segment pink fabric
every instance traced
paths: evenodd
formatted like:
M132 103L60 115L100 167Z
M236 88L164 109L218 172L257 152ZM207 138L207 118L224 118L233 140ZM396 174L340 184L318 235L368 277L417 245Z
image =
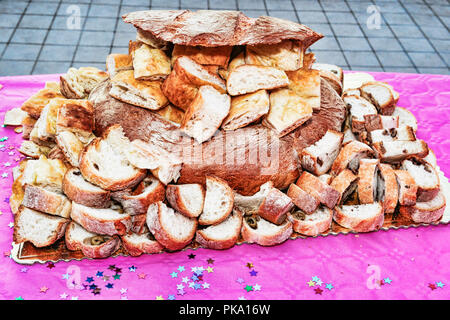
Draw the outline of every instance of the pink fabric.
M393 230L356 235L352 234L304 239L290 240L276 247L262 247L255 245L241 245L225 251L217 251L202 249L137 257L120 257L103 260L89 260L39 264L28 266L16 264L8 255L11 248L13 218L7 202L12 182L12 169L17 163L19 152L13 148L19 146L21 138L10 128L0 128L0 171L0 226L1 230L0 237L0 299L177 299L402 299L445 299L449 298L450 276L450 230L448 226L412 228L405 230ZM449 177L450 127L450 76L432 75L373 73L376 79L389 82L401 95L398 105L410 109L419 121L418 137L427 141L435 153L442 171ZM0 91L1 110L2 116L7 109L19 106L29 96L44 86L45 81L58 79L57 75L10 77L0 78L0 82L4 87ZM80 286L70 286L73 281Z

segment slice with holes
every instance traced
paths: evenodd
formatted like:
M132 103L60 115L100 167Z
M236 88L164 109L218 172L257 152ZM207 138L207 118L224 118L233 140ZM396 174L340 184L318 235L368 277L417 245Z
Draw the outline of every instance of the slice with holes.
M333 217L334 221L343 227L358 232L368 232L378 230L383 225L384 221L384 213L382 205L377 202L367 204L353 205L349 205L337 206L334 210L334 215Z
M199 224L204 225L218 224L226 219L230 213L231 213L234 201L234 195L232 189L228 186L227 182L217 177L207 176L206 179L206 193L204 202L203 211L198 220Z
M244 217L241 230L241 234L244 241L248 243L254 243L258 244L262 246L271 246L279 244L287 240L291 236L292 232L292 224L287 218L281 225L277 225L270 222L256 215L251 216Z
M316 236L329 230L332 222L333 212L331 209L322 206L317 208L312 214L306 214L301 211L296 211L292 213L288 213L288 219L292 222L294 231L303 235L312 236Z

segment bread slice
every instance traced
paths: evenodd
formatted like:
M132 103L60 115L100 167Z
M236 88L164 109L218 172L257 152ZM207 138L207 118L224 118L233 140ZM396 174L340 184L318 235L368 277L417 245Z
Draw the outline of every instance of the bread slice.
M110 191L104 190L86 181L83 177L79 169L75 168L71 168L65 173L64 178L62 182L62 188L65 195L71 200L76 203L78 203L88 207L101 208L108 208L111 204L110 200L111 196Z
M358 196L361 204L366 204L375 202L377 198L377 186L378 170L378 166L381 162L377 159L360 159L360 162L358 174Z
M417 121L415 117L410 111L405 108L396 106L392 115L393 116L398 116L399 118L399 126L410 126L416 133L418 126Z
M29 184L42 187L48 190L56 192L62 192L62 184L63 178L67 169L66 165L59 159L48 159L42 154L39 159L33 160L28 160L24 168L21 181L22 181L22 185Z
M121 207L116 203L112 203L109 208L92 208L73 202L70 218L79 224L85 229L96 234L113 236L114 235L124 235L131 229L131 216L125 213Z
M182 165L180 164L174 164L172 165L163 165L155 169L152 169L151 172L155 177L165 185L166 185L172 182L177 182L178 178L180 177L180 173Z
M418 187L413 177L408 171L404 170L394 170L397 180L399 190L398 197L398 201L400 205L411 206L415 205L417 197L417 193Z
M110 195L115 201L120 202L125 212L130 215L137 215L146 213L150 204L159 201L163 201L165 198L165 188L163 184L157 179L151 176L148 176L138 184L136 188L132 189L127 189L119 191L114 192Z
M242 225L242 221L243 217L240 211L236 209L233 209L232 213L228 216L226 220L218 224L209 226L197 230L195 239L201 246L212 249L221 250L231 248L235 244L239 237Z
M315 212L321 202L315 197L305 191L295 184L291 184L287 192L287 196L291 198L294 205L300 209L307 214L311 214Z
M338 175L340 172L346 168L348 168L353 171L356 172L359 167L360 159L364 158L368 158L374 154L373 150L367 145L359 141L354 140L348 143L342 147L338 155L332 165L330 173L334 176Z
M312 236L316 236L329 230L331 226L333 216L333 212L331 209L321 206L314 211L314 212L310 214L306 214L301 211L296 211L292 213L288 213L288 219L292 222L294 231L303 235Z
M250 216L244 217L241 230L241 234L244 241L248 243L254 243L258 244L262 246L273 246L281 243L287 240L291 235L293 230L292 223L287 219L280 225L273 224L262 218L257 215Z
M63 95L67 98L72 99L83 99L87 98L92 89L100 83L107 79L110 76L106 72L94 67L82 67L78 69L74 68L69 68L66 74L60 77L60 90Z
M145 233L149 233L149 231L148 227L146 223L147 215L147 213L144 214L134 215L131 218L132 226L131 224L130 232L140 235L144 234Z
M51 150L51 148L43 146L41 146L29 140L23 140L18 151L24 155L31 158L38 159L41 155L48 156L48 155Z
M197 63L201 65L212 66L216 66L224 68L227 68L230 57L233 47L231 46L208 47L200 46L191 46L179 45L175 44L172 53L172 63L174 64L177 58L181 56L185 56L188 57Z
M139 256L143 254L152 254L162 252L164 248L161 244L157 242L154 236L149 232L142 234L131 233L121 236L123 246L126 250L129 255L134 256Z
M223 121L228 114L230 109L230 97L226 94L221 93L211 86L203 86L199 88L197 95L187 109L184 115L180 128L182 132L195 139L199 144L211 138L221 125Z
M77 103L77 100L59 99L52 99L42 110L41 115L35 124L33 129L30 134L30 139L36 143L41 145L47 142L53 143L57 130L56 125L57 121L58 111L66 102L70 102Z
M330 169L338 154L340 150L343 137L343 133L332 130L327 130L324 136L319 140L313 144L302 150L301 158L302 168L314 174L319 176L326 173Z
M219 74L222 78L226 80L227 79L230 72L235 68L241 65L247 64L245 62L245 51L240 51L238 54L230 60L228 66L226 69L220 68L219 70Z
M149 206L147 214L147 225L151 233L155 236L156 240L168 250L172 251L179 250L183 248L190 243L194 236L197 226L197 220L195 219L189 218L179 213L168 207L162 202L156 202Z
M233 69L228 76L226 85L228 93L233 96L249 93L264 89L268 90L288 86L289 84L289 79L284 71L273 67L252 65L244 64L246 65L241 65Z
M168 184L166 190L166 198L172 208L186 216L190 218L196 218L202 213L203 209L204 202L205 196L205 192L203 188L200 184L179 184L181 185Z
M313 111L312 106L307 102L306 102L292 90L283 88L273 91L270 95L270 107L269 112L263 120L263 124L275 130L279 135L281 137L296 129L312 117Z
M343 146L352 141L356 141L357 139L357 138L350 128L347 127L344 131L343 141L342 142L342 146Z
M269 95L266 90L258 90L258 91L251 93L233 97L231 99L231 104L229 113L223 122L222 127L225 130L235 130L255 122L265 115L269 112Z
M48 158L51 159L59 159L65 162L67 162L66 157L60 148L57 145L53 147L48 154Z
M19 165L13 168L13 181L11 189L11 194L9 198L9 203L11 210L13 214L17 214L22 203L24 195L23 182L24 178L23 174L29 160L24 160L19 163Z
M334 210L333 220L340 225L345 228L350 229L357 232L368 232L378 230L383 225L384 221L384 214L382 205L378 202L368 204L350 205L337 206Z
M156 111L156 113L175 124L180 125L184 116L184 112L180 109L170 104L169 104L164 107Z
M419 139L414 141L404 141L396 140L398 141L377 142L372 144L373 149L378 158L385 162L391 163L400 162L407 158L415 156L419 158L425 157L428 153L428 147L426 142Z
M95 259L100 258L106 258L112 255L116 251L118 250L121 244L120 238L116 235L112 236L99 235L88 231L78 224L72 221L71 221L66 228L65 237L65 242L67 249L74 251L81 250L84 256Z
M157 49L167 50L169 46L168 42L163 40L156 37L150 32L144 30L140 28L136 28L137 30L136 36L136 40L139 41L146 43L148 45L153 48L159 48Z
M305 68L301 68L295 71L290 71L286 72L289 80L289 84L288 88L294 92L306 103L310 105L314 111L320 111L321 93L321 79L319 71Z
M26 139L30 139L30 136L31 132L33 129L37 120L34 118L30 116L28 116L24 118L22 122L22 138L28 140Z
M293 71L303 67L303 57L304 51L300 42L289 40L284 40L276 44L265 44L250 46L246 46L245 59L246 64L253 65L257 65L273 67L287 71Z
M336 190L340 193L340 198L339 196L338 204L343 204L352 193L357 189L358 185L358 176L353 173L350 169L344 169L334 178L330 184L330 186Z
M417 202L426 202L432 200L438 193L440 189L440 180L437 172L434 167L427 162L422 159L418 158L412 158L403 161L401 167L403 169L408 171L411 175L415 181L418 187L417 194Z
M196 97L198 89L202 86L208 85L213 87L221 93L226 93L226 88L225 83L218 75L211 73L198 63L186 56L182 56L175 60L172 72L171 72L162 85L162 91L171 103L185 111L191 103Z
M359 89L364 83L375 81L374 77L370 74L362 72L353 72L351 73L347 73L344 78L343 85L343 91L346 91L352 89Z
M387 130L400 127L399 126L399 117L397 116L388 116L377 114L369 114L371 115L366 115L364 116L364 120L365 124L364 125L366 130L369 132L376 130L387 129Z
M84 144L79 140L75 134L69 131L63 131L58 133L56 137L56 141L57 145L64 155L65 160L69 163L74 167L79 167L79 159L81 154L84 149Z
M337 93L341 96L343 92L343 84L344 74L342 68L335 65L330 64L318 63L314 63L312 66L313 69L317 69L320 73L320 77L327 81Z
M427 156L422 158L423 160L427 162L431 165L436 169L437 165L437 159L435 154L431 148L429 148L429 152Z
M250 196L242 195L236 192L234 194L234 206L241 212L245 215L257 214L260 206L263 201L267 196L270 190L274 187L272 181L268 181L260 186L259 191Z
M331 209L336 205L341 195L338 191L329 185L321 181L320 179L306 171L304 171L299 178L296 183L296 185L319 200L324 205Z
M351 121L351 128L354 133L359 133L365 130L365 116L370 115L377 115L377 110L375 106L365 99L361 97L357 96L347 96L342 99L349 109L349 113Z
M416 141L416 136L414 131L411 127L407 126L400 126L402 127L387 129L382 129L371 131L369 134L369 138L372 143L380 142L401 141Z
M163 80L171 73L171 64L170 59L163 50L151 47L143 42L137 41L130 41L129 46L129 54L132 58L132 62L133 66L135 79L140 80Z
M394 112L395 106L395 101L391 90L387 86L383 85L378 82L368 82L360 87L361 96L369 101L376 106L380 114L386 115L390 115Z
M87 100L65 100L57 110L56 129L56 133L64 131L69 131L73 133L84 143L88 143L92 138L93 132L95 128L94 125L94 109L91 103Z
M286 213L290 211L294 206L292 199L277 188L271 188L262 202L259 207L258 211L258 215L268 221L277 225L282 224L286 218Z
M333 178L330 174L326 173L328 174L323 174L317 177L321 180L321 181L327 184L331 184L331 183L333 179Z
M4 117L3 125L6 126L18 126L22 125L23 120L28 116L28 113L24 111L20 108L13 108L6 111Z
M360 97L361 95L359 89L360 88L352 88L347 90L342 93L342 98L349 96L358 96Z
M14 217L14 228L13 239L15 243L30 242L36 247L45 247L51 245L64 236L67 225L70 220L58 216L48 215L22 206Z
M51 100L65 98L61 93L59 89L55 88L45 88L40 90L29 98L22 104L21 109L29 114L32 118L37 119L39 118L41 113L44 108Z
M146 170L135 168L127 159L124 153L124 149L129 142L125 136L120 125L113 125L105 131L103 138L96 138L85 148L80 157L80 170L86 180L104 189L114 191L130 188L138 184L146 176Z
M22 203L22 205L28 208L36 210L53 215L58 216L65 218L69 218L71 210L71 201L66 197L62 194L47 190L41 187L35 186L28 184L24 184L24 197Z
M431 223L439 221L442 217L444 213L446 205L446 200L444 195L441 190L434 198L428 201L424 202L418 202L412 206L400 206L400 214L408 217L416 223Z
M131 56L128 54L120 54L112 53L107 56L106 61L106 70L109 75L110 78L112 78L119 72L125 70L129 70L133 69L133 65Z
M398 202L399 194L397 179L394 171L392 167L388 164L380 163L378 166L379 171L378 172L377 193L377 197L378 201L382 203L383 207L385 213L394 213Z
M161 88L162 82L158 80L151 81L149 80L135 80L134 70L127 70L117 73L111 80L112 85L109 94L113 97L121 101L133 105L152 110L157 110L162 108L169 103Z
M206 190L204 203L203 210L202 214L199 216L198 221L200 225L206 225L217 224L225 220L231 212L233 207L234 199L234 195L232 189L228 185L226 181L221 179L217 177L210 176L206 176Z

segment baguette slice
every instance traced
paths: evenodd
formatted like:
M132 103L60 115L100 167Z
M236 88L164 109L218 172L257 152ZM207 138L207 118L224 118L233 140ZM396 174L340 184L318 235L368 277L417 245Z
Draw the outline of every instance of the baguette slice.
M252 46L246 46L245 59L246 64L274 67L286 71L293 71L302 67L303 63L303 57L304 51L299 41L284 40L279 43L272 45L265 44Z
M115 191L133 187L139 183L146 175L146 171L142 169L138 169L131 164L127 159L124 150L130 142L126 138L120 125L113 125L106 130L102 138L96 138L85 148L80 157L80 170L86 180L106 190Z
M294 206L292 199L277 188L272 188L268 193L264 199L259 207L258 211L258 215L268 221L277 225L282 224L286 218L286 213L290 211Z
M124 213L122 208L116 204L113 203L109 208L92 208L73 202L70 217L85 229L96 234L113 236L116 235L124 235L131 229L131 219L130 215Z
M293 204L307 214L311 214L315 212L321 202L315 197L305 191L296 185L295 184L291 184L287 192L287 196L291 197Z
M365 99L361 97L357 96L347 96L342 99L349 109L349 111L351 122L351 128L354 133L359 133L365 130L365 116L370 115L377 115L377 110L375 106Z
M203 209L203 211L198 220L199 224L204 225L218 224L226 219L231 212L233 207L234 199L234 195L232 189L228 186L227 182L217 177L206 176L206 191Z
M197 226L197 219L188 218L168 207L162 202L156 202L149 206L147 214L147 225L150 231L155 237L157 241L167 249L171 251L180 250L190 243L194 236Z
M190 218L196 218L202 213L203 209L204 202L205 196L205 192L203 188L200 184L184 184L178 185L168 184L166 190L166 197L168 201L172 208L186 216Z
M127 214L132 215L138 215L146 213L150 204L159 201L163 201L165 197L165 188L163 184L157 179L151 176L147 176L135 189L127 189L119 191L114 192L110 195L114 200L120 203Z
M134 76L136 80L163 80L171 73L171 64L170 59L163 50L150 47L149 45L139 41L130 41L129 46L129 53L132 58L132 62L134 71Z
M74 167L79 167L79 159L81 154L84 149L84 144L79 140L75 134L69 131L63 131L58 133L56 137L56 141L57 145L61 151L64 155L64 159Z
M62 184L62 188L64 193L70 200L88 207L101 208L108 208L110 205L110 191L104 190L86 181L83 177L79 169L73 168L68 170L64 176Z
M254 92L263 89L267 90L289 86L289 79L284 71L273 67L250 65L246 64L244 65L240 65L229 72L226 85L228 93L233 96Z
M404 170L394 170L396 177L399 189L399 197L398 201L400 205L411 206L415 205L417 198L417 193L418 187L413 177L408 171Z
M417 158L412 158L403 161L401 167L403 169L408 171L411 175L415 181L418 187L417 194L417 202L426 202L431 200L439 193L440 187L440 180L438 175L434 167L427 162L421 159Z
M416 223L431 223L439 221L442 217L444 213L446 205L446 200L444 195L441 190L434 198L428 201L424 202L418 202L412 206L400 206L400 214L404 215L408 217Z
M226 94L222 94L211 86L203 86L199 88L197 95L185 112L180 128L182 132L195 139L199 144L211 138L221 125L223 121L228 114L230 109L230 97Z
M134 256L139 256L143 254L152 254L162 252L164 248L161 244L157 242L154 236L149 232L142 234L131 233L124 235L121 237L123 245L129 255Z
M144 214L135 215L131 216L131 221L132 223L130 231L133 233L140 235L150 232L146 223L147 216L147 213L146 213Z
M358 232L368 232L378 230L383 225L384 221L384 214L382 205L377 202L368 204L352 205L348 205L338 206L334 209L334 213L333 217L334 221L343 227Z
M91 139L92 133L94 129L94 109L92 104L87 100L65 100L57 110L56 129L56 133L64 131L69 131L75 134L79 139L85 143L88 143Z
M340 193L338 204L343 204L352 193L357 189L358 185L358 178L350 169L345 169L339 173L331 182L330 186L335 189Z
M14 218L14 231L13 238L15 243L30 242L37 247L43 247L50 246L62 237L63 237L67 226L70 220L61 217L49 215L27 208L21 207Z
M154 176L158 178L164 185L166 185L172 182L176 182L180 176L181 166L182 168L181 164L177 164L169 165L171 164L167 165L163 165L155 169L152 169L151 172Z
M293 230L292 223L287 219L280 225L273 224L264 219L259 217L258 215L244 217L241 230L241 234L244 241L248 243L254 243L258 244L262 246L273 246L281 243L287 240L291 235Z
M343 133L332 130L328 130L322 138L313 144L306 148L302 150L301 158L302 168L316 175L322 175L328 172L339 153L341 145L343 138Z
M398 116L399 118L399 126L411 126L416 133L418 126L417 121L414 115L408 110L404 108L396 106L392 115L394 116Z
M109 236L99 235L88 231L78 224L72 221L71 221L66 228L65 237L65 243L67 248L72 251L81 250L85 257L96 259L99 258L106 258L110 256L119 249L121 243L120 238L116 235L111 237Z
M126 70L130 70L134 68L133 67L131 56L128 54L109 54L106 59L106 70L109 75L110 78L113 78L118 72Z
M371 131L369 134L371 143L381 142L400 141L416 141L416 136L414 131L411 127L407 126L400 126L402 127L387 129L383 129Z
M87 98L89 94L95 86L108 78L109 74L95 67L82 67L78 69L74 68L69 68L66 74L60 77L60 90L63 95L67 98L72 99L83 99Z
M378 166L380 162L378 159L361 159L358 174L358 196L361 204L366 204L375 202L377 198L377 186L378 170Z
M331 209L321 206L311 214L306 214L301 211L296 211L292 213L288 213L288 219L292 222L294 231L303 235L312 236L316 236L330 229L332 221L333 216L333 212Z
M234 209L227 219L222 222L218 224L209 226L203 229L197 230L195 239L198 243L204 247L212 249L221 250L231 248L236 242L239 237L242 225L242 221L243 217L239 210Z
M338 191L329 185L323 182L318 178L308 172L304 171L297 181L296 185L319 200L324 205L331 209L336 205L341 195Z
M377 114L369 114L371 115L366 115L364 116L364 120L365 124L364 125L366 130L369 132L376 130L385 129L389 130L390 129L399 127L399 116L393 116L395 115L388 116Z
M407 158L413 157L424 158L428 153L428 147L426 142L419 139L414 141L398 141L377 142L372 145L372 147L375 152L377 156L381 161L391 163L400 162Z
M393 213L397 205L399 197L399 189L395 172L392 167L388 164L380 163L378 166L379 169L378 174L377 199L382 203L383 207L385 213Z
M47 190L41 187L35 186L29 184L25 184L24 189L24 197L22 203L22 205L28 208L40 211L49 214L65 218L69 218L71 210L71 201L66 197L62 194Z
M245 215L251 215L257 213L261 204L268 194L273 187L273 181L269 181L260 186L259 191L252 195L248 196L242 195L236 192L234 194L234 206L241 212Z
M331 174L334 176L338 175L340 172L348 167L352 171L356 172L359 166L360 159L367 158L373 155L373 150L367 145L361 142L355 140L350 142L342 147L331 168Z
M392 115L396 106L395 105L395 101L392 90L388 87L384 85L379 82L370 82L363 84L360 88L361 96L374 104L377 108L380 114L387 115Z

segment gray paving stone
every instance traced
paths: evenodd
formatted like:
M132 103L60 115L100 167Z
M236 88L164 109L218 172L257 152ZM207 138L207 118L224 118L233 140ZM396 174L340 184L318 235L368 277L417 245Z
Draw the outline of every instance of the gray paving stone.
M128 49L127 45L126 47L113 46L110 53L123 54L128 54Z
M383 72L383 68L379 66L378 67L374 66L363 66L353 65L352 67L351 65L349 69L354 71L369 72Z
M114 31L116 26L117 18L105 18L87 17L86 21L85 26L84 25L85 30L104 31Z
M317 11L297 11L297 13L302 24L315 23L327 23L327 18L323 12Z
M72 45L76 45L78 42L80 37L81 31L77 30L51 30L48 34L45 43L47 44Z
M382 13L382 16L385 21L391 25L414 25L414 23L409 16L404 14L398 13Z
M131 40L135 40L136 38L136 34L135 32L129 33L131 32L117 32L114 37L113 44L113 46L121 46L128 47L129 41Z
M403 51L403 49L400 44L397 40L396 38L368 38L369 41L375 51Z
M50 27L53 17L51 16L35 15L24 15L19 25L19 27L24 28L47 29Z
M88 7L89 8L87 4L79 3L63 3L59 8L57 12L57 15L63 16L74 15L74 14L79 12L79 15L83 17L87 15L88 11Z
M97 46L110 46L113 40L113 33L105 31L84 31L81 36L80 43L80 45Z
M238 5L240 10L246 9L261 10L265 10L264 0L238 0Z
M434 68L424 67L420 67L419 70L420 73L433 74L440 74L449 75L450 73L448 68Z
M79 46L75 55L74 61L81 62L104 63L105 60L110 51L110 47L97 47Z
M132 6L149 7L150 3L150 1L148 0L122 0L122 5ZM117 2L118 1L114 2L117 3Z
M1 27L15 28L19 21L21 16L16 14L17 15L7 14L1 14L0 19L0 27Z
M335 38L331 36L329 37L325 37L319 40L311 46L311 50L314 52L316 50L340 50L339 45Z
M52 15L56 12L58 5L58 3L46 2L31 2L28 6L25 12L27 14L35 14L48 15Z
M181 0L180 5L181 5L181 9L207 9L208 5L207 0Z
M443 27L437 27L439 28L426 26L421 26L422 31L426 34L428 38L433 39L445 39L443 40L449 39L449 31Z
M370 51L372 50L368 42L365 38L357 37L339 37L338 40L340 44L342 49L348 51Z
M342 36L353 36L362 37L363 35L362 31L358 25L350 24L333 24L332 27L337 37Z
M119 19L116 30L118 32L136 32L136 30L131 24L123 22L121 19Z
M148 5L146 6L122 6L121 5L120 10L118 15L119 17L127 13L134 12L134 11L149 10L150 8L150 6Z
M3 59L18 60L35 60L37 57L39 53L41 46L42 45L26 44L9 44L6 49L3 56Z
M428 52L434 52L434 50L429 43L427 39L419 39L403 38L399 38L399 40L406 51L411 52L409 51Z
M329 11L343 11L348 12L351 10L350 9L347 4L346 1L342 0L322 0L320 1L324 10Z
M445 62L441 59L437 53L421 53L411 52L409 54L411 58L417 66L424 67L446 67L446 66Z
M30 74L34 64L34 62L26 61L19 61L3 60L1 61L0 62L0 66L1 74L4 75L14 76L17 75L28 75Z
M395 13L401 13L405 14L406 12L402 6L401 5L401 4L395 1L391 2L375 1L375 5L378 6L381 12L382 13L386 12Z
M370 1L348 1L348 5L351 10L356 13L357 12L362 12L367 13L368 6L369 7L374 5L374 3Z
M298 20L295 11L275 11L269 10L269 15L277 18L284 19L296 22L298 22Z
M69 62L64 62L44 61L37 61L36 65L34 67L32 74L46 74L65 73L69 68L71 63Z
M450 40L442 40L430 39L431 42L436 49L438 51L442 53L446 53L450 52Z
M275 1L266 1L266 5L268 10L294 10L294 8L291 1L289 0L279 0Z
M317 11L322 11L322 7L321 7L319 2L318 1L302 0L294 0L292 1L294 5L294 6L297 11L303 11L301 10L310 11L312 10Z
M340 23L356 24L357 22L353 16L347 12L326 12L326 15L328 19L331 24Z
M326 63L338 65L342 67L343 68L347 66L347 63L343 54L341 51L314 51L314 53L316 57L316 61L320 63Z
M377 55L382 64L382 65L386 66L395 67L412 67L414 66L410 59L408 57L404 52L386 52L378 51Z
M69 45L52 45L48 44L43 46L42 50L39 56L39 60L44 61L71 61L73 57L76 47L77 46Z
M152 0L152 7L156 7L171 8L177 9L179 7L179 3L178 0L172 1L174 0Z
M0 33L2 36L0 38L0 43L7 42L8 42L11 36L14 31L14 29L12 28L8 28L0 27Z
M47 33L47 30L35 29L24 29L18 28L14 33L13 37L11 41L15 43L37 44L41 44L44 40L45 37ZM2 37L5 36L2 32Z
M0 43L0 55L1 55L6 46L6 44L4 43Z
M75 61L72 65L72 67L77 68L89 66L90 67L95 67L101 70L105 70L105 63L95 62L91 62L87 63L85 62L81 62Z
M237 10L237 6L236 1L232 1L214 0L209 0L209 8L213 10Z
M0 2L0 14L6 14L4 13L13 14L20 14L24 12L26 7L27 7L28 2L21 2L13 0L3 0L1 1Z
M401 37L418 38L422 38L423 36L422 32L420 30L417 26L413 25L407 25L409 26L403 25L392 25L391 27L395 35L400 38Z
M119 10L119 6L113 5L98 5L94 4L96 5L91 5L88 14L88 16L97 17L117 17Z
M344 51L344 54L350 66L359 66L378 67L381 65L380 64L377 59L377 58L373 52L369 51Z
M306 25L312 29L317 32L322 33L325 37L328 36L334 36L329 24L317 24L309 23Z
M408 12L412 14L423 14L428 15L433 14L432 10L425 4L421 3L407 3L409 4L405 4L405 7Z
M415 68L407 67L384 67L385 71L387 72L391 72L408 73L417 73L417 70Z

